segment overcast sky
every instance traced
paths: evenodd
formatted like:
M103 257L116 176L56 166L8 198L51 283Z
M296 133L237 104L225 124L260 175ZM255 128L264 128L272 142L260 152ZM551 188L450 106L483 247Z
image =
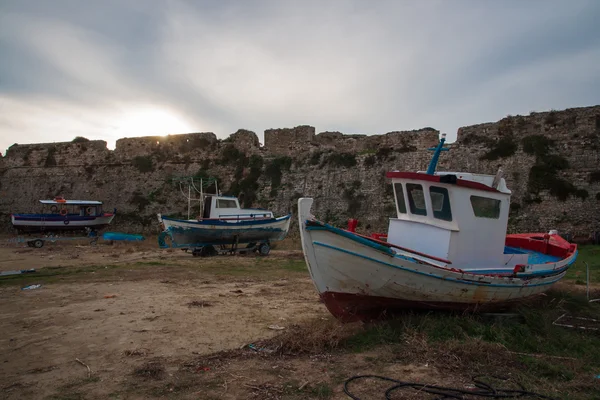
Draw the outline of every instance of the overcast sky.
M432 126L454 138L458 127L536 111L600 104L600 0L500 0L371 0L174 1L144 0L0 0L0 152L14 143L68 141L77 136L106 140L111 149L116 138L160 134L213 131L222 139L239 128L254 130L262 141L264 129L310 124L318 129L371 134Z

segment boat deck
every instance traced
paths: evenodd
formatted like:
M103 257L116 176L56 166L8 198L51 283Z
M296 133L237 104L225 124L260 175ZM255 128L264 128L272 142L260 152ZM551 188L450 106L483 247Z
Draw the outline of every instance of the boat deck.
M561 258L547 254L545 254L533 250L520 248L505 246L504 254L528 254L528 264L542 264L550 262L556 262L561 260Z

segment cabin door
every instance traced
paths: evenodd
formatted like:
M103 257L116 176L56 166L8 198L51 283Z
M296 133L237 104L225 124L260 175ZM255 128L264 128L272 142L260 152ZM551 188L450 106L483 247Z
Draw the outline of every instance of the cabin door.
M210 218L211 210L212 198L211 196L207 196L204 201L203 214L202 218L206 219Z

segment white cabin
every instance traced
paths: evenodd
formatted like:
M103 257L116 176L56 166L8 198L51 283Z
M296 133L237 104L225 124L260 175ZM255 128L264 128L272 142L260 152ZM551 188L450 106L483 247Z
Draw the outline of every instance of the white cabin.
M452 260L453 264L469 268L490 268L502 265L515 265L527 260L525 254L505 254L505 243L511 192L500 172L496 176L456 172L437 172L433 174L394 171L386 174L392 181L396 205L397 217L390 219L387 242L441 258Z
M273 218L273 212L261 209L244 209L240 208L239 201L236 197L228 196L223 196L209 195L204 200L204 205L202 219L218 219L232 222L236 222L247 219L254 219Z

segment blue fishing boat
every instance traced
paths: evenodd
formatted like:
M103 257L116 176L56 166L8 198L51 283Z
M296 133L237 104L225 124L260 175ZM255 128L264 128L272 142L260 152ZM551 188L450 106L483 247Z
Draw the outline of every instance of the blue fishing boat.
M21 213L11 214L11 221L14 229L18 232L36 232L75 231L98 230L108 226L114 218L116 210L111 213L104 212L102 208L103 203L99 201L83 200L67 200L61 197L57 197L51 200L39 200L44 209L42 213Z

